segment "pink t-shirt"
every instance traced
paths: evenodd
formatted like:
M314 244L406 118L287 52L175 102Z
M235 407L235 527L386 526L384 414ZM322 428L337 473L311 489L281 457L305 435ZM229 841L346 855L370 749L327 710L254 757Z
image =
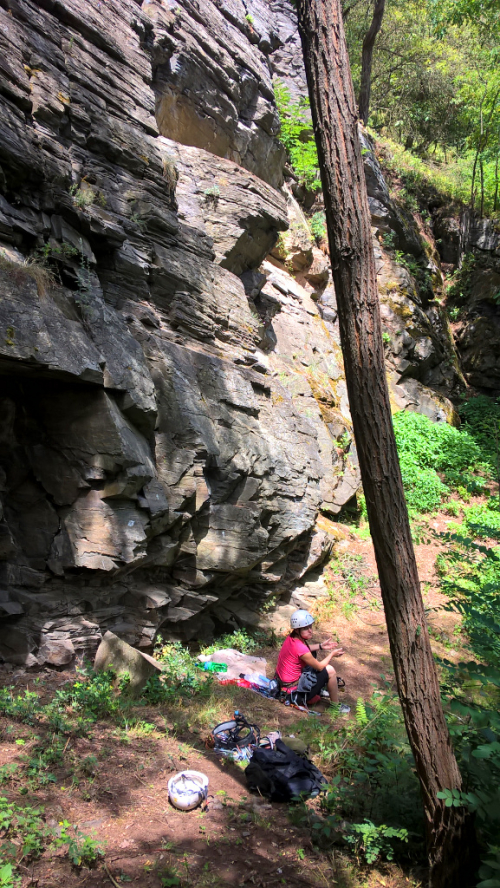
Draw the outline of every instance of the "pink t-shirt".
M276 670L278 677L285 683L296 681L300 678L304 665L300 659L303 654L311 652L309 648L303 640L298 637L292 637L290 634L285 640L279 654Z

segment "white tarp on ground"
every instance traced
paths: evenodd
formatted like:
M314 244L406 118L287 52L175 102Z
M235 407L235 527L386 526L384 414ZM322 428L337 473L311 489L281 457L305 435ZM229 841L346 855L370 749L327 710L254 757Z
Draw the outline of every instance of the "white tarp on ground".
M221 674L221 678L235 679L239 678L241 674L247 675L253 673L259 675L266 676L267 662L265 658L254 657L242 653L234 649L223 649L214 652L209 655L203 655L198 658L204 662L223 663L227 664L228 668L227 672Z

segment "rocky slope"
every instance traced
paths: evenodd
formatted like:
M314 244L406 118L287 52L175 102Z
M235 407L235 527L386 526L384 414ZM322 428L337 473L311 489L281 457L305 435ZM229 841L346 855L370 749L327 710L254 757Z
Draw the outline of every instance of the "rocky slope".
M61 665L94 648L107 628L135 645L149 646L156 633L198 640L223 627L254 623L265 601L289 594L297 581L330 552L336 529L318 515L334 517L359 486L328 260L314 243L291 191L283 188L284 150L277 138L279 126L272 85L273 75L288 76L296 91L304 82L292 9L284 2L225 0L152 0L0 0L0 375L0 612L0 654L12 663ZM386 231L432 275L439 272L415 228L393 203L369 144L365 156L388 345L388 371L396 407L422 410L438 420L452 415L448 396L461 384L449 332L429 287L420 287L380 244Z

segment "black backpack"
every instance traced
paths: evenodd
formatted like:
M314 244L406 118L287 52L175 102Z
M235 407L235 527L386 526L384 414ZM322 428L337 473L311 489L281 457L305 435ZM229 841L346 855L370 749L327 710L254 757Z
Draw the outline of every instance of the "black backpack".
M296 753L284 744L282 740L277 740L274 749L255 748L245 772L248 788L267 797L272 801L283 802L296 801L306 797L315 797L326 788L327 781L315 765L308 759Z

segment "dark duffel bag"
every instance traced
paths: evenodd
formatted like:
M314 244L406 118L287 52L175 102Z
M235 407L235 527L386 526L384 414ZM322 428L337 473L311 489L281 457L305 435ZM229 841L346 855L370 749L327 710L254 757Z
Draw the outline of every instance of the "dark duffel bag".
M248 788L252 791L258 792L273 801L288 802L308 797L315 797L322 791L326 789L327 781L315 765L307 758L298 754L284 744L282 740L277 740L274 749L255 748L248 766L245 771Z

